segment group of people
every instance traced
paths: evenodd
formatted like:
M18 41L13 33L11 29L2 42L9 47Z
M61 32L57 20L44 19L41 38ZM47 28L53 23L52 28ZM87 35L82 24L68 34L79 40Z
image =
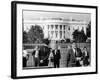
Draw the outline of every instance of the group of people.
M82 48L84 49L82 50L79 48L78 48L76 43L72 43L72 45L68 51L67 56L67 67L74 67L87 66L90 64L90 59L89 52L88 52L86 47Z
M34 65L32 66L37 67L41 67L39 66L48 67L55 67L53 68L59 67L60 63L61 54L60 51L56 45L56 47L53 51L51 47L50 49L49 47L45 45L46 46L43 46L39 48L39 46L36 46L32 53L31 54L33 57L33 63ZM26 67L27 66L27 62L29 57L29 54L27 54L27 50L23 50L23 67Z
M34 67L41 67L39 66L48 67L59 68L60 66L61 52L60 48L59 50L57 45L55 48L56 49L49 48L48 46L44 46L40 48L37 46L36 46L32 53L34 63ZM81 49L77 47L76 43L71 43L73 44L69 47L71 48L66 49L68 50L67 53L66 65L67 63L66 67L75 67L84 66L88 66L90 62L89 59L90 61L89 54L86 47L82 48L84 49L82 51ZM27 55L25 56L23 56L23 67L26 67L28 58L30 56ZM25 55L25 53L27 52L23 51Z

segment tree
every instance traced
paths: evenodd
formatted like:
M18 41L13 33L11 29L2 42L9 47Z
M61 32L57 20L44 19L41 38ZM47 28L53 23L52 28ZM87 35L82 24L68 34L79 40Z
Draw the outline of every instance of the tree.
M66 42L69 43L70 41L69 37L68 39L67 37Z
M86 29L87 35L87 37L91 37L91 23L90 21Z
M28 36L26 31L23 31L23 43L27 43L28 41Z
M81 31L77 30L76 29L73 33L73 38L75 42L85 42L87 38L85 34L83 28Z
M81 42L86 42L87 36L84 32L83 28L80 33L81 35Z
M79 31L77 30L75 30L72 35L73 35L73 38L75 42L79 41Z
M47 46L50 42L51 41L47 38L45 39L43 39L43 44L44 42Z
M43 31L41 27L37 25L33 26L32 26L28 33L28 38L30 43L42 43L42 41L44 37Z

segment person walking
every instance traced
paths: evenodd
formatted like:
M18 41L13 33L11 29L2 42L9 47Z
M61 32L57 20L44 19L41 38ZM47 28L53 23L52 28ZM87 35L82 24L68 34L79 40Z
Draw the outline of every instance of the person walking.
M49 62L48 67L53 67L54 63L54 57L52 51L52 49L50 49L49 59L48 57Z
M59 51L58 46L56 46L55 50L51 51L53 52L54 60L54 68L59 68L60 66L60 62L61 56L60 49Z
M27 67L27 62L29 57L28 53L26 49L24 49L23 52L23 67Z
M83 66L88 66L90 62L89 61L89 52L88 52L86 47L83 48L82 58L83 62Z
M75 42L74 43L73 41L72 46L68 51L67 58L67 67L77 67L81 66L80 63L81 58L82 54L81 50L78 48Z
M35 49L32 54L33 56L33 60L34 58L33 62L35 62L35 67L38 67L39 65L39 49L37 45L35 48Z

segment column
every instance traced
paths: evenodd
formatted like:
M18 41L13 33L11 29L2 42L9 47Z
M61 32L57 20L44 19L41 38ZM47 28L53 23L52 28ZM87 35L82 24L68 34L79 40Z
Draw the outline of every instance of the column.
M64 39L64 25L62 25L62 39Z
M50 37L52 41L52 32L51 34L52 30L51 24L50 27Z
M54 41L56 37L55 29L55 25L53 25L54 29Z
M58 40L60 40L60 25L58 25Z
M51 25L49 25L49 31L50 41L51 39Z
M53 33L52 32L53 39L54 41L54 35L55 37L54 32L54 25L52 25L52 29Z

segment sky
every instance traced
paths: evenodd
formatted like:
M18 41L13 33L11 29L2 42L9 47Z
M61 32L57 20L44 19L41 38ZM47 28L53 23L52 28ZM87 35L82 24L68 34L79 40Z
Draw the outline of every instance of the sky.
M58 18L71 19L82 20L88 22L91 20L91 14L87 13L78 13L74 12L76 13L68 12L54 12L48 11L50 12L44 11L23 11L23 16L24 20L33 20L35 18L40 18L40 17L44 18L45 17L46 18L48 17L52 18L50 17L54 18Z

